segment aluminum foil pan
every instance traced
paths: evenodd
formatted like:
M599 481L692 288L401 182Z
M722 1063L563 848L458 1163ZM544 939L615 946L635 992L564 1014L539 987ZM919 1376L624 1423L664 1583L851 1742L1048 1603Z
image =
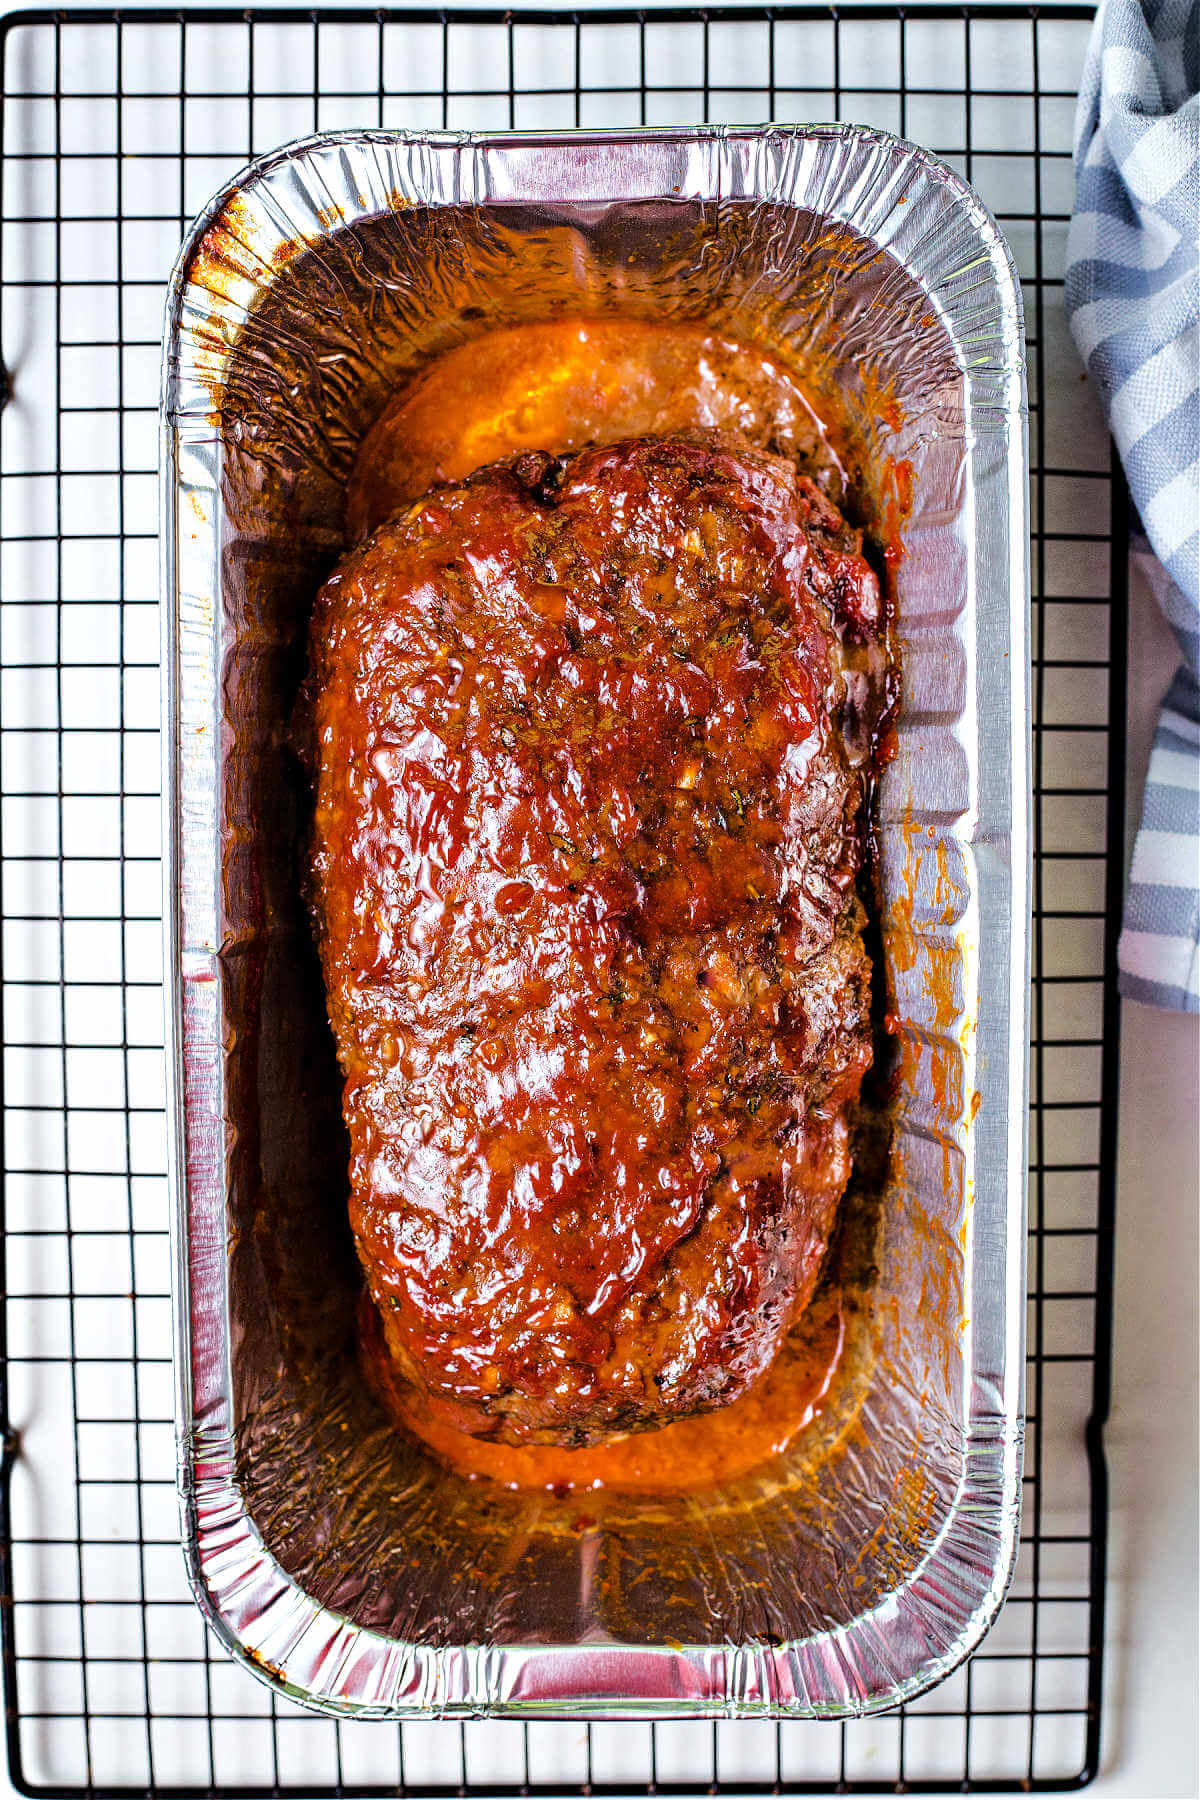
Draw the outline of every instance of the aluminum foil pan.
M911 1699L976 1645L1001 1602L1017 1544L1021 1452L1028 876L1027 519L1021 304L1013 264L991 217L957 176L923 152L872 130L828 127L484 138L368 132L313 138L259 161L218 196L186 242L169 291L163 410L167 849L180 1471L185 1545L200 1606L224 1644L293 1697L331 1711L372 1715L848 1715ZM895 1139L876 1192L851 1195L861 1279L845 1357L819 1422L754 1477L684 1499L518 1493L449 1476L392 1433L359 1377L354 1352L355 1266L345 1221L346 1155L333 1054L303 901L304 792L288 737L312 594L341 545L345 478L359 440L393 386L432 354L492 325L557 313L694 318L777 351L859 431L856 510L879 536L894 531L911 488L896 586L904 684L898 750L877 795L884 945L899 1068Z

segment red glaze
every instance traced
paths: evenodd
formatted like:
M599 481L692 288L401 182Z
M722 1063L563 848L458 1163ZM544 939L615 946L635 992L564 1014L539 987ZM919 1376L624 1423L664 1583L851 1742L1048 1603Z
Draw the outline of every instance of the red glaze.
M855 535L815 486L786 463L712 437L623 443L558 464L535 454L419 501L345 560L320 594L311 638L319 768L315 842L324 967L351 1137L351 1220L395 1374L428 1424L514 1443L595 1444L733 1402L766 1371L812 1292L850 1166L848 1115L870 1062L869 971L855 886L863 779L842 741L843 645L880 621L879 589Z

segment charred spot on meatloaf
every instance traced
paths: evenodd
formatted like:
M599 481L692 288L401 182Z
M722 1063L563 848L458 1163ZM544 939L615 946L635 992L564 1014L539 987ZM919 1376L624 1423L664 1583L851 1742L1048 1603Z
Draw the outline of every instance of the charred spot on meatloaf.
M851 1166L849 1117L871 1058L870 971L856 886L864 776L841 731L848 646L879 622L879 590L856 535L817 488L785 462L712 436L627 442L560 460L531 453L418 501L345 559L322 590L313 620L311 685L319 759L314 858L328 1007L345 1079L353 1232L394 1365L436 1416L477 1435L580 1446L730 1403L767 1368L812 1292Z

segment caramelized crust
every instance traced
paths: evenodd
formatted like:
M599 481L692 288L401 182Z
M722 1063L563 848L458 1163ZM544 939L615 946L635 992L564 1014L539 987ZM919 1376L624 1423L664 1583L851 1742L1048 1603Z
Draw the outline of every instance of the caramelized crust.
M558 462L534 453L420 500L345 559L318 598L311 645L319 762L315 856L323 962L352 1147L351 1222L396 1375L443 1424L510 1442L596 1443L730 1403L767 1368L812 1291L850 1168L848 1115L870 1062L869 973L856 888L863 781L841 731L853 644L879 630L879 586L837 509L787 463L711 437L630 441Z

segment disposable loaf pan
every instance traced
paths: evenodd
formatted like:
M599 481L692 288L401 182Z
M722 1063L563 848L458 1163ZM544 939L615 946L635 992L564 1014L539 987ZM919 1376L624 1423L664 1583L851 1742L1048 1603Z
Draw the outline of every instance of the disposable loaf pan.
M290 1695L329 1711L370 1715L844 1715L890 1707L926 1689L975 1646L1000 1605L1017 1545L1022 1419L1028 868L1026 419L1019 287L1003 238L969 187L927 153L872 130L817 127L486 138L370 132L315 137L258 161L219 195L191 232L170 285L163 398L166 837L180 1484L185 1545L198 1602L222 1642ZM821 1416L784 1456L728 1487L678 1499L518 1492L449 1475L391 1432L357 1372L354 1317L358 1278L345 1220L346 1154L335 1065L304 897L307 794L290 726L313 593L341 548L345 479L361 437L397 383L439 351L495 325L558 314L686 318L765 345L792 365L858 444L854 508L877 542L901 530L895 594L903 689L896 752L875 795L884 964L896 1068L892 1149L871 1193L851 1193L861 1275L845 1353Z

